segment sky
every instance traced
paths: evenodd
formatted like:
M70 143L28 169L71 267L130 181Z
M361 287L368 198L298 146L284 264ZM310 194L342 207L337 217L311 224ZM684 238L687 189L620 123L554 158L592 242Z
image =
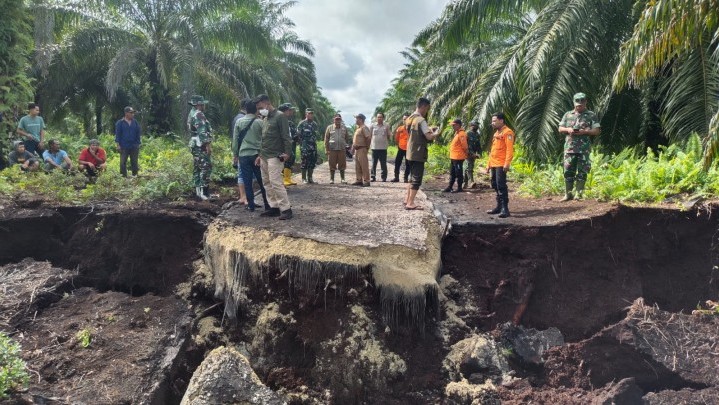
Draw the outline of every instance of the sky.
M288 10L287 14L296 24L295 30L302 39L309 40L315 48L314 62L319 86L323 93L342 114L345 121L352 122L352 116L361 113L371 116L385 93L391 86L391 82L406 62L400 52L409 47L418 32L440 16L449 0L366 0L362 1L344 0L299 0L296 5Z

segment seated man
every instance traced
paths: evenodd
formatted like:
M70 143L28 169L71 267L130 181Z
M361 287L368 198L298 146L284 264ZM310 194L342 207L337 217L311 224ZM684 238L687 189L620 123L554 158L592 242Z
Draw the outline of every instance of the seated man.
M8 159L8 164L11 165L19 164L22 171L35 171L39 169L39 162L37 156L27 151L23 142L21 141L15 141L14 144L14 150L9 154Z
M95 139L89 140L89 146L83 149L80 154L78 159L80 166L80 170L84 171L88 177L94 177L98 175L100 171L104 170L106 166L106 153L104 149L100 147L99 141Z
M72 163L66 152L60 149L60 145L59 141L53 139L48 142L48 149L43 152L43 158L45 163L44 168L47 171L51 171L57 168L68 171L72 169Z

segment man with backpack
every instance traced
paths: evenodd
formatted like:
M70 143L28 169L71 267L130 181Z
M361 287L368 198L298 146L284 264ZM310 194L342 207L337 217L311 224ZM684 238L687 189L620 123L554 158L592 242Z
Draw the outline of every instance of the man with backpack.
M247 204L246 209L253 212L256 206L254 199L253 178L257 181L262 195L265 210L269 210L270 206L267 199L266 192L262 179L260 166L256 165L255 162L259 154L262 138L263 123L262 119L257 117L257 109L254 102L248 102L245 107L246 115L237 121L234 132L237 136L233 140L233 153L238 159L243 185L239 186L243 188L247 197Z

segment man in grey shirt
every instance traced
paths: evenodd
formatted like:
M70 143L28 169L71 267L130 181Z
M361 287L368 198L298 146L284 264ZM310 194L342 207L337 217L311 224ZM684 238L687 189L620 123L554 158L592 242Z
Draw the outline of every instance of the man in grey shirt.
M377 164L379 161L381 168L381 178L383 182L386 182L387 176L387 150L391 136L391 131L388 125L384 124L384 114L379 112L376 116L376 122L369 127L372 134L372 138L370 148L372 151L372 157L371 180L372 182L376 181L376 172Z

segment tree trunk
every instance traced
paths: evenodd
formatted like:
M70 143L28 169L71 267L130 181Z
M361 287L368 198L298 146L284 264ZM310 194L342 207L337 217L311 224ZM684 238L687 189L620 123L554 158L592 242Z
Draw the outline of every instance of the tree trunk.
M147 64L149 72L151 98L150 115L148 118L148 132L153 132L157 134L167 134L172 130L170 114L171 108L171 98L169 94L169 90L161 83L160 76L156 62L156 55L153 51L150 56Z
M98 137L103 131L103 116L102 112L103 108L103 101L100 96L97 96L95 102L95 113L96 129L96 133Z

